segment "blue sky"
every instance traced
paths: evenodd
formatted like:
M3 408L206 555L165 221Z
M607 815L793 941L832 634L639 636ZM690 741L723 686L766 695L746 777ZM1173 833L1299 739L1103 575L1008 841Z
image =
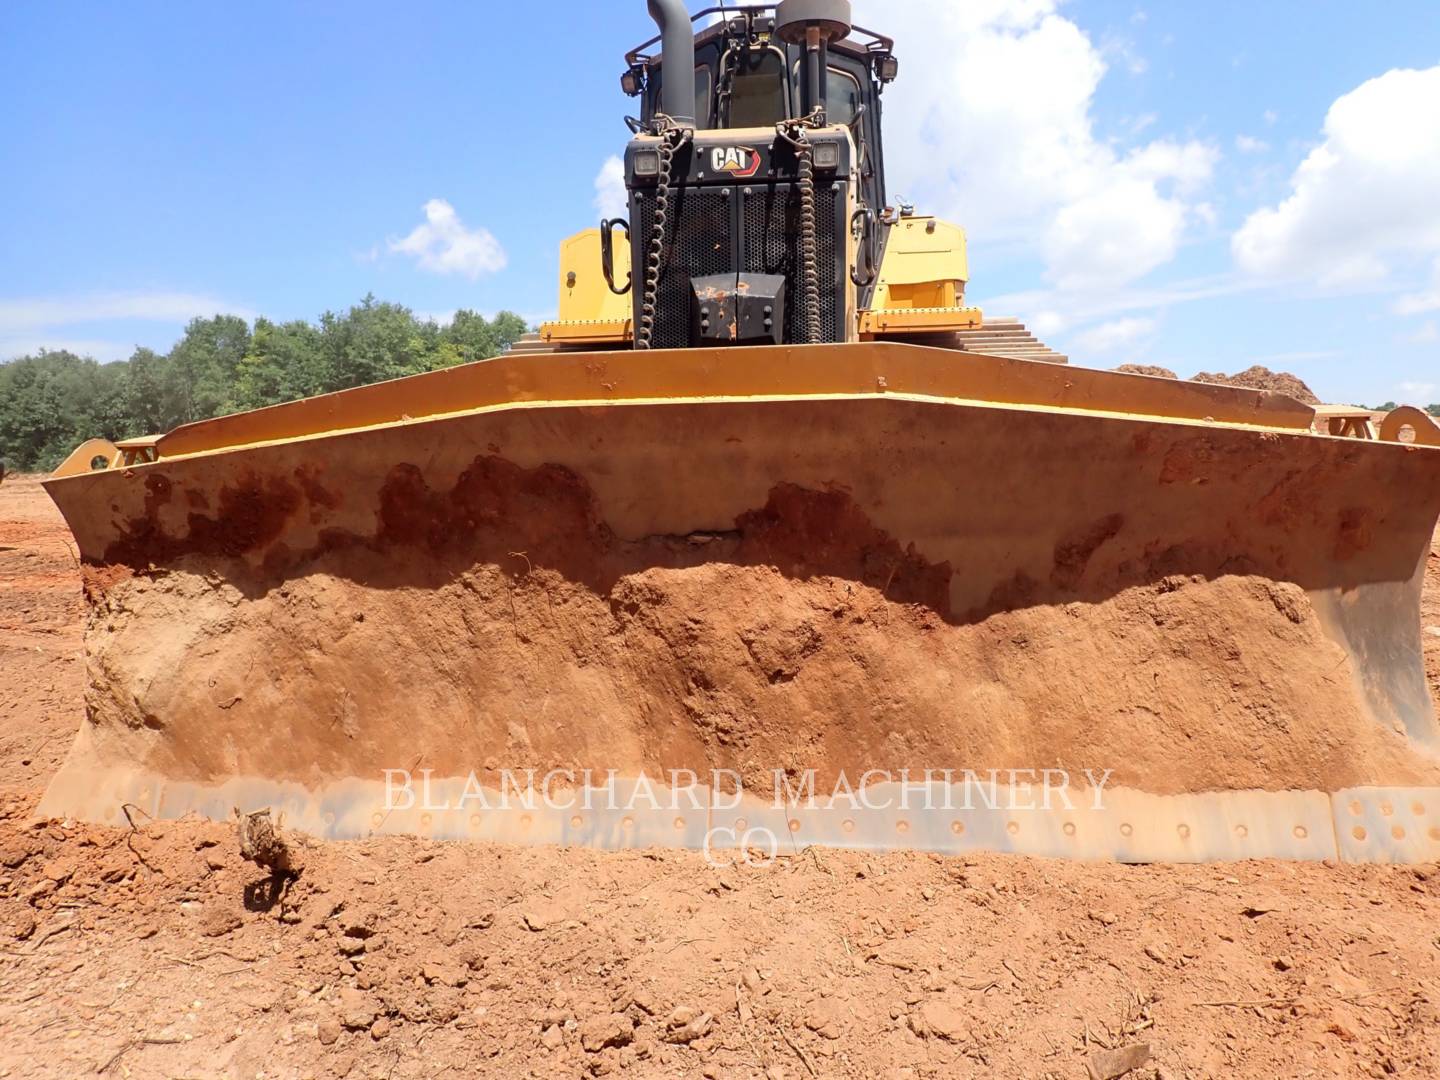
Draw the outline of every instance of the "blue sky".
M441 317L461 306L542 317L554 310L557 243L597 219L597 176L626 139L621 53L653 32L641 0L531 5L458 3L114 4L12 0L0 9L0 94L7 103L0 175L0 358L49 344L117 359L138 344L167 349L189 316L221 310L280 319L315 316L371 293ZM1261 364L1297 372L1331 401L1440 400L1440 6L1432 0L1391 0L1366 16L1342 2L1121 3L1104 0L856 0L857 20L896 37L902 77L886 98L891 189L968 227L971 243L971 298L998 315L1020 315L1080 363L1161 363L1185 375Z

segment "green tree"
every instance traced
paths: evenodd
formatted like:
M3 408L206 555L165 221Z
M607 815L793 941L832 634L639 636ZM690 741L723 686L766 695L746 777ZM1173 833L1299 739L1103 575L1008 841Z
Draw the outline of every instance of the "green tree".
M83 440L98 436L112 439L163 433L183 423L488 358L504 351L528 330L523 319L507 311L490 320L472 310L460 311L448 326L417 319L409 308L368 297L343 313L325 312L317 325L301 320L279 323L257 318L253 329L235 315L193 319L169 354L138 347L127 360L106 365L65 351L46 351L0 364L0 454L13 469L50 469Z
M117 365L102 365L64 350L44 351L0 366L0 455L12 469L23 470L52 467L86 437L101 436L115 438L130 433L124 367Z
M352 306L343 316L327 311L320 318L321 348L327 370L325 390L336 390L369 384L429 370L434 366L431 362L438 345L438 328L432 323L419 323L409 309L400 305L376 301L373 296L367 296L360 305Z
M470 310L461 310L456 313L451 323L443 332L444 341L455 346L462 362L473 362L500 354L527 332L528 327L523 319L511 312L502 311L491 321Z
M169 355L159 354L150 349L141 347L136 349L124 366L126 411L133 434L158 434L169 430L187 420L186 403L182 397L180 383Z
M204 419L235 410L232 393L238 367L249 346L250 332L245 320L236 316L218 315L208 319L195 318L189 323L180 341L170 352L170 369L174 382L166 391L174 395L184 422Z
M329 375L322 347L321 332L308 323L300 320L278 325L262 318L257 320L246 352L237 369L232 399L238 409L251 409L321 393L328 387Z

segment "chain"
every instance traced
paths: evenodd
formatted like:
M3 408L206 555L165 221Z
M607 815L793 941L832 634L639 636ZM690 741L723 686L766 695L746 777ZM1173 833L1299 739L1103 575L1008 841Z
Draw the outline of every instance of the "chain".
M800 237L806 323L806 343L819 343L821 335L821 297L819 276L816 199L811 146L807 139L799 150L799 184L801 203L801 233Z
M651 350L657 315L659 283L664 261L673 161L674 154L688 139L690 134L687 130L673 127L667 116L661 120L659 155L660 159L653 223L645 263L640 322L636 333L635 348L643 350Z
M813 115L802 120L783 123L777 126L778 133L794 147L798 162L798 182L800 197L800 245L803 292L804 330L804 343L819 343L821 336L821 292L820 288L816 198L813 161L813 147L806 131L817 122L817 116Z

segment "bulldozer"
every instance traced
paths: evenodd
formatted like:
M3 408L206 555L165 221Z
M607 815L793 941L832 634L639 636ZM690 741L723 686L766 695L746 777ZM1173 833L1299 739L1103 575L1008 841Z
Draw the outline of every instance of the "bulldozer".
M968 264L964 229L886 199L880 95L899 73L892 38L852 26L849 4L793 1L781 12L773 8L710 9L694 17L721 20L693 37L683 3L651 4L661 34L626 54L622 89L639 100L641 116L626 121L634 134L623 163L630 218L609 219L566 240L561 246L559 314L511 350L526 353L619 348L654 349L832 343L891 340L1063 363L1067 358L1043 345L1016 318L990 319L965 302ZM665 65L695 72L695 86L661 77Z
M1421 653L1420 589L1440 508L1440 429L1417 409L1390 413L1372 439L1316 430L1316 410L1274 393L1078 368L1013 324L968 307L965 232L889 200L885 186L881 94L900 71L892 40L855 26L845 0L798 0L689 14L680 0L648 0L658 34L627 55L621 86L640 102L624 157L628 212L561 244L558 316L506 356L184 426L159 437L84 444L45 484L78 543L87 602L85 720L37 813L118 824L137 808L158 819L274 808L289 826L332 839L399 833L455 840L771 852L820 844L1147 862L1277 858L1419 863L1440 858L1440 732Z

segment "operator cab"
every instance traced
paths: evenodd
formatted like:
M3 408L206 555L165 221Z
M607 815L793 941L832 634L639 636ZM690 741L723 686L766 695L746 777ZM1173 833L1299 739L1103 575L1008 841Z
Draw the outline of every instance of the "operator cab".
M694 123L701 131L768 128L811 111L805 80L804 44L787 44L776 35L773 8L713 8L695 14L695 21L718 15L720 20L694 37ZM827 45L824 96L828 124L849 127L859 155L860 201L878 213L885 205L880 96L884 87L897 76L892 40L856 26L844 40ZM665 74L663 58L645 53L661 41L658 36L628 53L622 89L640 99L639 129L648 129L660 112Z
M601 222L601 264L609 288L631 298L636 349L762 344L821 344L850 340L859 308L874 294L883 244L885 197L880 129L880 92L897 71L891 40L852 25L850 0L782 0L772 7L687 12L684 0L647 0L660 35L629 53L621 88L640 99L641 117L626 119L634 135L623 159L629 217ZM614 235L624 228L630 248L631 275L622 285L615 275ZM693 21L711 16L719 20L695 34Z

